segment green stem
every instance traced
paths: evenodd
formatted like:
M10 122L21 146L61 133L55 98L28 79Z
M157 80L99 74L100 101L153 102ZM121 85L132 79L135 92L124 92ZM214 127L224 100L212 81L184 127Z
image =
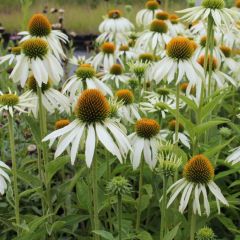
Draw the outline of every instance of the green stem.
M122 197L119 193L118 195L118 228L119 238L117 239L122 240Z
M97 177L97 163L96 152L95 152L93 161L92 166L91 173L92 171L92 182L93 200L93 208L94 226L94 230L99 230L99 226L98 209L98 194ZM100 240L99 235L95 234L94 233L94 239L96 240Z
M176 119L175 134L175 144L178 145L178 144L179 136L178 138L179 130L179 110L180 94L180 84L178 83L176 87Z
M14 200L15 210L15 214L17 229L17 235L19 235L20 216L19 211L19 196L18 189L17 170L16 154L15 150L14 133L14 123L13 118L9 113L8 117L9 127L9 136L11 153L12 163L13 184Z
M196 216L192 211L191 221L190 236L190 240L194 240L195 239L196 225Z
M163 193L162 200L161 204L162 203L160 207L161 211L161 215L160 232L160 240L162 240L163 239L166 232L166 210L167 194L167 187L168 179L164 174L163 176Z
M211 16L209 19L210 23L209 38L209 49L210 47L209 61L208 76L209 76L208 83L208 91L207 96L210 96L211 94L211 83L212 73L213 59L213 55L214 41L214 37L213 20ZM205 60L207 63L206 59Z
M42 142L41 144L43 161L43 169L41 163L41 167L40 171L45 171L41 174L44 176L44 180L46 191L46 198L48 210L47 212L50 214L53 212L51 200L51 184L52 183L48 182L48 175L46 169L49 159L48 158L48 153L47 144L46 142ZM41 139L42 139L46 136L47 132L47 128L45 111L42 102L42 93L41 86L40 88L37 84L38 106L39 104L39 117L40 127ZM50 216L50 220L52 221L52 219ZM43 213L46 214L46 212Z
M105 155L107 158L107 182L111 181L110 180L111 174L111 161L107 150L105 151ZM108 212L108 217L110 232L113 232L112 214L111 213L111 200L109 197L108 201L109 205Z
M141 161L140 166L139 183L138 195L137 208L136 225L136 232L138 232L140 228L141 212L142 198L142 194L143 178L144 162L142 158Z

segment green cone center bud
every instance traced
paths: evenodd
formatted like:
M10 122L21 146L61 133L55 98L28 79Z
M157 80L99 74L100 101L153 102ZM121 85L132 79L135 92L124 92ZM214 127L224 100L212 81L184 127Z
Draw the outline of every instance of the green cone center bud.
M19 101L19 97L15 94L8 93L10 94L6 94L0 95L0 105L7 106L13 106L17 105Z
M206 8L217 9L223 9L225 6L225 4L224 0L203 0L202 2L202 6Z
M42 39L38 38L34 38L32 39L26 40L22 45L22 49L24 54L31 59L32 58L36 59L37 58L43 59L46 54L47 54L48 50L48 45L46 41Z

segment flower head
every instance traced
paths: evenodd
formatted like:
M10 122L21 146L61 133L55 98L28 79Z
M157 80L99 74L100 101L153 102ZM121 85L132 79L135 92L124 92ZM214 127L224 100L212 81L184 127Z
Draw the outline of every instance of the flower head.
M179 23L179 19L178 15L173 14L169 16L169 19L172 24L176 24Z
M203 0L201 4L202 6L206 8L217 9L222 9L225 7L225 3L224 0Z
M223 45L221 45L220 48L221 52L223 53L226 58L230 58L232 53L232 49L230 47Z
M120 18L122 14L120 10L110 10L108 13L108 18L115 19L116 19Z
M214 174L214 169L210 161L205 156L201 155L197 155L188 161L189 162L185 165L183 175L186 179L188 181L197 184L206 184L213 180Z
M107 185L107 191L111 194L118 196L119 195L125 195L130 193L132 188L129 182L126 178L121 176L116 176L118 177L114 177Z
M218 65L217 59L214 57L213 56L212 63L212 69L213 71L217 69ZM198 63L203 67L204 67L205 60L205 56L203 55L198 59ZM210 69L210 56L208 56L207 63L207 71L211 70Z
M109 71L110 71L111 74L116 75L121 75L123 72L123 67L119 64L116 64L112 65L112 66Z
M139 60L144 63L153 62L155 60L155 56L153 54L149 53L144 53L139 55Z
M156 13L156 18L160 20L168 20L169 18L169 13L164 11L160 11Z
M134 101L134 96L132 92L133 91L131 91L127 89L120 89L122 90L118 90L116 93L116 96L118 100L118 101L122 101L124 105L132 104Z
M96 74L95 69L89 64L82 64L78 69L77 67L76 73L77 77L81 79L85 80L89 78L89 79L95 76Z
M11 107L17 105L19 102L19 97L15 94L11 93L7 93L7 94L0 95L0 105L5 106Z
M236 0L235 2L235 6L238 8L240 8L240 0Z
M174 132L176 127L176 123L177 123L175 119L173 120L171 120L168 124L169 131L170 130ZM184 127L180 122L179 125L179 132L184 132Z
M142 118L137 121L135 125L135 130L138 136L144 138L149 139L155 136L159 133L160 129L160 125L154 120L152 119Z
M33 92L37 93L37 82L34 76L32 75L28 78L27 83L27 85L26 83L28 89L33 91ZM52 85L52 83L49 79L47 83L42 83L41 90L43 92L44 92L49 89Z
M172 58L174 59L181 60L185 60L191 58L193 54L194 50L193 46L190 40L184 37L174 37L167 45L167 55Z
M50 34L51 30L51 25L47 17L42 14L38 13L39 14L34 14L31 18L28 24L28 28L29 32L32 36L38 37L42 37L47 36Z
M61 119L55 122L55 128L56 130L59 129L63 128L71 123L70 122L68 119Z
M158 19L156 19L152 21L150 25L150 31L154 32L163 33L167 33L168 29L168 27L166 23L162 20Z
M103 121L109 116L110 112L110 106L106 98L102 93L102 92L96 89L88 89L83 92L80 96L77 102L75 109L75 113L78 118L82 121L88 123L99 122Z
M13 116L14 110L21 113L26 112L25 109L29 108L33 106L31 103L33 99L33 98L30 97L30 93L27 92L19 96L15 93L12 93L10 89L8 93L2 93L0 90L0 112L5 111L6 111L12 116Z
M202 36L200 40L200 44L202 47L206 47L207 37L208 36ZM215 37L214 40L214 45L215 47L217 43Z
M34 59L38 58L43 59L46 55L48 51L48 45L46 41L40 38L35 38L37 39L31 39L27 40L23 43L21 47L23 52L27 57L31 59L34 58Z
M106 42L102 44L101 49L103 53L108 54L113 54L115 50L115 46L114 43L110 42Z
M216 238L216 236L211 228L207 227L204 227L200 229L196 234L196 240L215 240Z
M159 8L160 5L159 4L156 0L149 0L145 3L145 7L148 9L153 11Z
M167 177L174 176L174 174L178 169L182 163L182 157L177 153L176 146L168 142L167 143L166 145L163 145L161 142L159 147L158 158L159 164L158 171L159 171Z

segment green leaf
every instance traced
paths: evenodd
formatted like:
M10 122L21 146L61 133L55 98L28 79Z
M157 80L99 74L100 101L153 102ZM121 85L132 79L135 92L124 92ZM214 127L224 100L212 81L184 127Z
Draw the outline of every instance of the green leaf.
M229 188L240 185L240 180L237 180L233 182L229 187Z
M70 159L69 156L62 156L64 157L60 157L50 162L46 165L47 178L47 182L49 183L54 175L60 170L63 169L64 165L69 162Z
M18 170L17 173L19 179L20 179L33 188L37 188L41 186L42 185L40 180L36 176L32 175L27 172L20 170Z
M92 232L104 238L105 239L110 240L114 240L114 238L112 234L112 233L102 230L96 230L92 231Z
M218 218L218 220L230 231L233 233L238 233L239 235L240 231L240 230L236 229L238 228L236 227L231 219L224 216L225 215L220 215L216 217Z
M66 222L64 221L57 221L53 223L49 231L48 232L49 236L50 235L54 232L58 232L60 230L64 227Z
M25 197L33 193L39 191L37 190L41 190L41 187L35 187L37 188L29 189L28 189L20 193L19 196L20 198Z
M238 168L234 168L223 172L218 173L215 177L215 180L217 180L225 177L231 174L236 173L238 172L239 174L240 170Z
M204 155L209 158L213 157L216 153L218 153L224 148L230 144L231 142L235 137L234 137L229 140L224 142L223 144L219 145L218 145L214 147L209 148L208 150L203 153L203 155Z
M171 231L166 234L163 240L173 240L177 234L179 227L181 224L181 222L177 224Z
M219 90L212 99L212 97L208 100L209 102L203 106L202 110L201 115L202 120L204 120L209 114L210 113L218 106L225 97L226 96L226 92L225 95L222 91L220 94Z
M151 235L147 232L145 231L141 231L137 236L138 239L141 240L152 240L153 239Z
M207 122L202 123L195 127L194 132L198 134L199 135L203 134L203 133L211 128L216 126L220 124L226 123L230 120L224 119L221 119L217 120L211 120Z
M183 95L180 95L180 97L188 106L190 108L195 112L199 111L198 110L198 107L194 101Z

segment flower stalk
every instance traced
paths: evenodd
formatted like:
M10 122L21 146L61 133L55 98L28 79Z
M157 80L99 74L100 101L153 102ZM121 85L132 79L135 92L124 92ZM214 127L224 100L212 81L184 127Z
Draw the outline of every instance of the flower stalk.
M118 194L118 201L117 205L118 213L118 232L119 236L118 239L121 240L122 240L122 195L120 194Z
M91 169L92 179L92 184L93 208L93 220L94 224L93 229L95 230L99 230L99 226L98 209L98 194L97 177L97 164L96 151L95 151ZM99 235L95 234L94 235L94 240L100 240Z
M13 184L14 201L15 213L15 217L17 228L17 235L19 236L20 215L19 210L19 194L18 189L17 170L16 154L15 150L14 133L14 124L13 117L9 114L8 113L9 131L9 136L11 153L12 163Z
M138 195L137 208L136 225L136 232L138 232L140 228L141 212L142 198L142 194L143 178L144 162L142 158L140 166L139 181Z
M166 232L166 212L167 206L166 208L167 200L167 191L168 177L163 174L163 191L162 200L160 206L161 214L160 231L160 240L162 240L163 239Z
M47 144L46 142L42 142L41 145L42 151L43 167L41 163L40 166L41 164L39 171L44 173L40 174L40 175L44 176L44 180L46 191L46 204L48 209L47 212L51 214L52 212L51 193L51 183L48 182L48 175L46 169L46 167L48 163L48 153ZM42 93L41 86L40 88L37 84L38 106L39 104L39 115L40 129L41 139L43 139L45 135L46 137L47 132L46 117L42 101ZM46 209L43 209L43 213L46 214Z

